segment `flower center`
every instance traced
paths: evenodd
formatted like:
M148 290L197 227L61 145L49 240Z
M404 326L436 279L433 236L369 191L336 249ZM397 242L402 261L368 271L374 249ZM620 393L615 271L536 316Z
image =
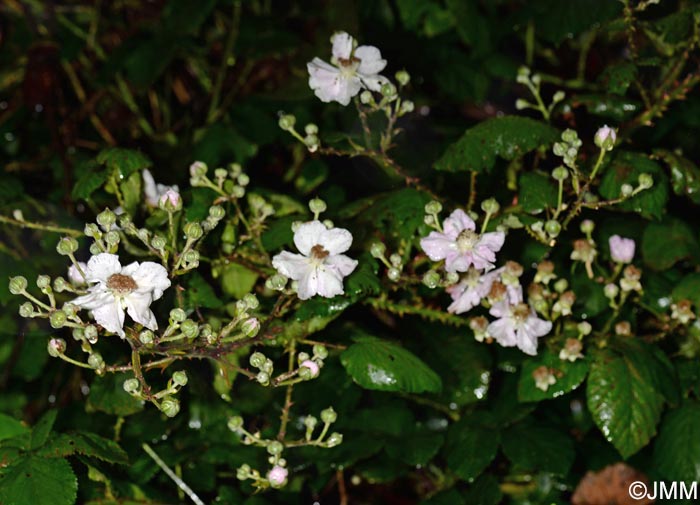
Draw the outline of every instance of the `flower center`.
M324 247L318 244L312 247L310 253L312 258L319 260L322 260L329 256L329 252L323 248Z
M530 308L526 303L521 303L512 307L512 315L518 325L519 324L524 323L530 315Z
M342 75L349 77L353 76L356 72L356 70L359 65L361 60L353 56L347 59L341 58L338 59L338 65L341 71Z
M107 287L114 292L121 294L125 294L136 290L138 286L132 277L126 275L120 274L112 274L107 280Z
M459 251L463 253L471 251L477 243L479 239L479 235L471 230L464 230L457 236L457 244Z

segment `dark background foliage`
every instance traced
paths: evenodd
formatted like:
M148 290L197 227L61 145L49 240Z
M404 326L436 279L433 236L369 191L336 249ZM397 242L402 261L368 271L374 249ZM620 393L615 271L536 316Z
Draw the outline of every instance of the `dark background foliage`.
M697 303L698 226L699 156L700 96L694 90L698 70L696 1L664 1L629 19L625 2L607 0L255 1L208 0L60 2L6 0L0 9L0 212L6 216L19 208L26 218L80 228L106 205L114 205L113 196L99 189L86 200L75 188L103 184L91 179L97 153L108 145L136 149L150 158L156 181L188 188L188 164L197 159L216 167L234 161L244 164L254 184L303 201L318 194L328 202L331 217L353 222L358 251L370 236L405 225L410 235L422 221L423 195L404 191L395 203L356 216L348 207L354 200L403 187L403 182L366 160L310 156L276 125L279 112L294 113L299 123L317 122L322 132L360 133L354 109L320 103L307 86L306 62L317 56L328 59L330 34L346 29L361 42L378 46L389 63L387 75L404 68L413 76L406 96L416 103L416 112L403 118L395 156L408 172L460 206L469 199L469 171L435 171L433 165L465 130L485 119L516 113L514 100L526 94L514 77L523 63L542 73L544 97L562 88L568 92L552 123L558 128L572 127L586 140L604 123L618 127L624 150L646 155L621 154L603 180L600 193L615 196L622 181L642 168L655 174L655 196L624 213L597 213L599 243L616 231L635 238L645 264L645 303L654 311L665 311L672 291ZM264 463L264 452L241 445L225 424L231 412L243 414L262 430L270 430L284 399L279 393L244 381L212 389L213 369L208 363L193 363L181 414L174 420L129 401L115 377L99 378L45 355L49 326L16 318L17 300L0 284L0 412L34 425L51 406L60 409L55 431L86 430L117 441L129 457L129 466L119 465L124 455L112 447L70 460L79 480L78 502L111 503L110 496L131 497L130 503L173 503L178 491L139 446L148 440L200 495L218 503L337 503L341 481L350 503L426 504L566 503L583 474L632 455L631 464L653 476L697 480L698 450L678 465L671 461L697 427L697 368L694 335L666 335L660 343L643 350L615 349L591 365L589 381L637 365L625 357L658 353L660 365L647 367L658 398L624 399L658 404L647 440L610 444L595 426L583 388L546 401L519 391L521 353L476 344L467 329L395 315L369 303L350 306L342 320L329 325L317 338L347 344L358 330L346 321L361 321L364 330L400 341L441 376L443 392L423 396L364 390L347 375L336 354L318 380L297 387L294 409L302 414L334 405L346 443L332 450L307 449L289 457L292 480L285 490L248 498L250 489L235 480L235 468L244 463ZM56 236L12 229L0 223L0 279L21 273L31 280L39 273L64 274L64 262L54 254ZM524 192L547 193L534 182L517 187L518 169L498 159L480 180L478 197L496 196L505 205ZM575 312L594 318L608 303L582 275L571 277L579 298ZM232 301L207 271L196 304L203 306ZM528 265L543 255L541 244L524 242L511 246L508 255ZM679 408L662 419L659 438L650 445L664 403ZM333 309L320 303L306 311L327 316ZM591 142L585 141L584 156L595 156ZM632 437L645 437L631 419ZM644 318L637 308L627 319Z

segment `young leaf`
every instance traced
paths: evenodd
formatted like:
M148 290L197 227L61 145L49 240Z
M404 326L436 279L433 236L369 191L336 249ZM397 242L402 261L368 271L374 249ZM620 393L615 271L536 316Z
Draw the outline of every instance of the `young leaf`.
M117 169L122 177L127 177L133 173L150 167L152 163L150 159L139 151L121 148L108 148L101 151L96 158L98 163L104 164L107 168L110 173Z

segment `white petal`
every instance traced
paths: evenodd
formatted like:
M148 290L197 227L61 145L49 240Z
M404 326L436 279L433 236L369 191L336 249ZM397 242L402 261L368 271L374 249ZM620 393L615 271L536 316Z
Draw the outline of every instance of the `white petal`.
M487 328L488 334L496 340L502 347L514 347L517 343L516 333L510 321L506 318L501 318L489 324Z
M90 289L90 293L79 297L71 301L72 304L88 310L93 310L108 304L116 303L114 296L110 292L106 291L98 286L95 286Z
M87 265L86 277L88 282L97 282L99 281L106 282L111 275L121 272L121 266L117 255L105 253L100 253L90 258Z
M467 312L480 303L481 297L476 289L472 288L468 288L448 306L448 312L457 314L461 314Z
M389 82L387 78L381 75L369 75L358 73L363 85L368 89L372 91L380 92L383 85Z
M332 48L332 55L338 59L350 59L354 43L353 37L345 32L335 32L331 38Z
M444 221L443 225L445 234L455 239L464 230L475 230L475 223L462 209L457 209L450 214L450 216Z
M348 256L340 254L341 255L333 255L326 258L325 264L331 268L335 269L341 277L345 277L351 274L354 270L358 264L358 261L348 257Z
M149 307L152 301L151 294L149 293L142 293L134 292L125 297L125 302L128 314L134 321L143 325L151 330L157 330L158 326L155 316Z
M359 73L370 76L374 74L378 74L380 72L386 67L387 61L381 57L381 54L379 49L373 46L363 46L358 47L355 51L354 56L360 59L361 61L357 69Z
M114 300L112 303L108 303L92 310L93 315L97 323L104 327L108 331L115 333L124 338L125 334L123 328L125 313L118 300Z
M151 173L147 168L142 171L142 176L144 185L143 189L145 198L148 205L154 207L158 205L158 197L159 197L156 184L154 179Z
M344 293L342 279L340 278L329 269L325 268L322 265L315 268L309 269L304 277L298 281L298 295L301 300L305 300L310 298L315 295L320 295L324 297L330 298Z
M421 239L420 242L421 247L432 261L439 261L446 258L450 252L456 251L456 244L453 238L446 235L446 234L435 231L432 231L428 236Z
M130 274L138 286L138 291L143 292L148 291L153 293L153 300L159 299L165 290L170 287L171 283L168 277L166 269L160 264L153 262L145 262L137 264L137 268ZM129 267L132 267L132 263Z
M537 354L537 337L527 330L527 326L520 329L517 333L517 347L525 353L533 356Z
M79 286L86 284L86 278L83 276L86 275L87 268L87 264L83 262L79 262L77 263L80 268L80 271L75 265L71 264L68 269L68 278L70 282L74 285ZM80 272L84 272L81 274Z
M317 220L308 222L304 223L299 226L294 234L294 242L298 250L305 256L309 256L312 247L321 243L321 237L328 231L324 224Z
M333 228L331 229L325 230L320 234L318 243L331 255L335 255L343 253L349 249L352 244L353 238L352 234L348 230L340 228Z
M283 251L273 257L272 262L273 266L280 274L285 276L294 280L299 280L303 278L311 268L310 260L304 256L286 251Z

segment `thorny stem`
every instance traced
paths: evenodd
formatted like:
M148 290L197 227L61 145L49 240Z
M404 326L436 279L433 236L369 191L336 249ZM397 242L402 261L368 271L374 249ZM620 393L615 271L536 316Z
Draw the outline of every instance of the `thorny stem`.
M289 414L292 403L293 382L287 386L285 397L285 402L282 411L280 428L277 436L278 440L282 440L285 438L287 425L289 420ZM288 367L288 373L292 373L295 368L294 363L296 355L296 341L292 340L290 344Z
M142 447L144 450L168 476L175 482L179 489L183 491L196 505L205 505L204 503L184 481L163 461L147 443L143 443Z
M63 234L66 234L75 237L79 237L83 236L83 232L79 230L61 227L53 225L33 222L15 219L4 215L0 215L0 223L3 223L24 228L34 229Z

